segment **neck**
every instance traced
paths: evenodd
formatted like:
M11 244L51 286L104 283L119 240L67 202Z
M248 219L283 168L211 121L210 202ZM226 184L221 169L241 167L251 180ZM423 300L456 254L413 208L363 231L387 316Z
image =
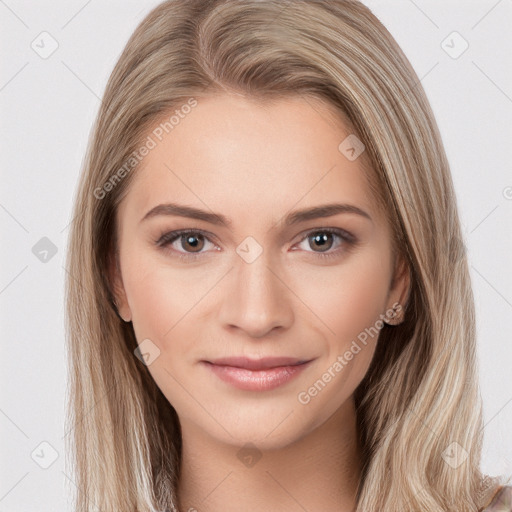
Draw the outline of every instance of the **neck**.
M360 458L353 400L349 399L324 424L293 443L278 449L255 453L262 458L250 458L255 454L250 449L221 443L189 424L182 424L182 455L178 493L181 512L229 512L248 510L252 512L321 510L325 512L351 512L355 509L357 488L360 480Z

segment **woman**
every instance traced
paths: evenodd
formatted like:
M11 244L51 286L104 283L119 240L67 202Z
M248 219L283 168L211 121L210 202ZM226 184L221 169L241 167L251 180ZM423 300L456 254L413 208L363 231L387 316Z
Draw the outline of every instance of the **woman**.
M71 383L70 408L78 489L76 510L199 511L278 511L309 510L370 512L510 510L510 489L504 479L482 475L479 469L483 425L477 373L474 307L467 262L448 163L432 111L413 68L387 30L368 9L357 1L171 0L161 4L146 17L129 40L109 80L94 129L76 199L68 256L67 305Z

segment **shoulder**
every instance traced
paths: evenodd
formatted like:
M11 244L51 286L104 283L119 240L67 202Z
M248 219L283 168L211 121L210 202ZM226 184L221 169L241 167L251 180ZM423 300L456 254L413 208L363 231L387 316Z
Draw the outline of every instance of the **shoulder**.
M482 512L512 512L512 486L507 485L500 487L487 507L482 510Z

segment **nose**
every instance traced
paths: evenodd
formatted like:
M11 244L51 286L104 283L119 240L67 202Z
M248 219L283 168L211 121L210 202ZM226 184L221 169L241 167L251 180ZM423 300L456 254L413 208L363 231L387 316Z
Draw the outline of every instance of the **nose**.
M283 330L289 328L293 322L293 312L291 300L293 295L276 266L271 267L269 259L265 255L265 250L256 260L249 263L237 256L235 260L235 269L229 273L219 314L219 318L223 328L231 330L240 330L248 336L254 338L261 338L268 335L274 330Z

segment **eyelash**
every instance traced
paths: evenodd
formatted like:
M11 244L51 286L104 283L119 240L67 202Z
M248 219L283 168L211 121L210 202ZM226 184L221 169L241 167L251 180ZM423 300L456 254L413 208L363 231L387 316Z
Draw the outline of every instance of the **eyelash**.
M200 230L185 229L163 233L155 243L164 250L175 241L179 239L183 235L189 234L196 235L198 234L213 243L204 231ZM356 244L356 240L353 235L343 230L335 228L322 228L308 231L297 243L300 244L310 236L314 234L329 233L337 236L346 244L350 247ZM203 254L203 252L195 253L185 253L178 251L172 251L177 253L180 260L195 260ZM344 249L339 249L326 253L311 251L306 251L318 255L321 259L337 257Z

